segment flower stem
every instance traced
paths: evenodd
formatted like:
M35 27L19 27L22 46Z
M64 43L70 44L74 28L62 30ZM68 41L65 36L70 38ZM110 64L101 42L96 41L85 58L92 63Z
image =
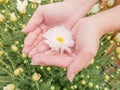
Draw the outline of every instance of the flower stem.
M35 82L37 89L38 90L40 90L39 87L38 83L36 82Z
M13 70L15 70L15 68L11 59L6 53L5 55L9 60L12 66ZM0 49L5 52L1 47Z

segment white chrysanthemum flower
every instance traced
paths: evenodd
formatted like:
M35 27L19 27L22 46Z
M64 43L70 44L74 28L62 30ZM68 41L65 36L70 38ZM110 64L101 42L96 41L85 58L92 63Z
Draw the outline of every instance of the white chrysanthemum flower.
M74 43L73 36L73 35L69 30L62 26L58 26L54 27L47 31L43 36L46 40L44 42L49 45L50 48L51 46L51 49L57 51L57 50L61 50L61 55L64 51L65 50L69 52L71 52L70 46L71 47L73 47L75 42Z
M28 5L28 1L26 0L25 0L22 2L21 0L17 0L17 9L21 14L25 14L26 12L26 6Z
M100 11L100 4L95 4L89 12L89 13L93 13L94 14Z
M107 5L110 7L114 5L115 1L116 0L108 0Z
M28 0L33 3L37 3L40 4L41 2L41 0Z

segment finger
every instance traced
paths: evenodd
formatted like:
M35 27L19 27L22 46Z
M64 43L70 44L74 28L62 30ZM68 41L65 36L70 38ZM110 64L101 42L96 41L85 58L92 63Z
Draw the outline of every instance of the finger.
M41 24L40 27L42 31L43 34L46 32L50 29L50 26L44 25L46 24Z
M49 46L43 42L42 44L38 46L38 52L41 53L42 53L48 50L49 48Z
M37 38L33 43L31 46L25 46L22 51L24 53L28 54L28 52L41 42L43 38L42 34L40 32L40 34Z
M47 50L42 53L41 54L50 55L53 55L60 54L60 51L54 51L47 49L49 50ZM30 51L32 52L27 55L31 58L38 53L40 54L38 51L36 47L36 51L32 51Z
M90 61L93 57L93 53L91 53L88 51L84 49L80 51L76 56L74 62L71 63L68 68L67 74L67 78L71 81L72 81L77 73L81 70L89 65Z
M53 55L39 54L35 55L32 59L32 63L33 65L37 65L50 66L56 66L64 68L68 67L69 65L73 60L73 58L72 57L68 57L68 56L64 54L60 55L62 54Z
M37 9L31 18L26 26L22 31L22 32L27 33L34 31L39 25L40 27L40 25L43 21L43 11L41 6L37 8Z
M41 30L42 29L38 28L32 32L30 32L27 36L24 41L24 46L29 46L33 44L33 43L39 35L41 31Z
M40 53L42 53L48 50L49 48L45 43L41 42L41 43L37 45L37 46L30 50L30 53L29 51L28 55L31 59L35 54L39 52Z
M49 55L55 55L60 54L60 51L47 50L47 51L42 54Z

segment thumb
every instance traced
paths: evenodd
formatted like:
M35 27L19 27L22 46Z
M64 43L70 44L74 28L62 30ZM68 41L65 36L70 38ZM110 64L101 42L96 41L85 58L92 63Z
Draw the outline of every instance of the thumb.
M72 81L77 73L83 69L83 68L87 67L92 59L94 54L92 52L88 52L87 50L82 49L76 56L74 61L70 64L67 70L67 77L72 83Z
M43 18L43 13L41 5L40 7L37 8L37 9L31 18L26 26L22 31L24 33L28 33L34 31L39 25L40 27L41 22L42 24Z

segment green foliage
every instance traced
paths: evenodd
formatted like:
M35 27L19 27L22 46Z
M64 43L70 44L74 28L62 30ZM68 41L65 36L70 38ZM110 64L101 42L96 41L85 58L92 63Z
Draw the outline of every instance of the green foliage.
M35 10L36 9L31 8L31 3L30 1L27 7L27 12L24 16L18 12L16 8L16 0L9 0L8 4L0 4L0 12L6 17L5 22L1 23L0 24L0 49L3 53L0 57L0 90L2 90L5 85L10 84L14 84L16 88L16 90L104 90L105 87L109 90L120 90L120 69L114 67L114 60L110 57L112 57L114 53L110 53L109 55L104 55L106 51L111 44L109 40L106 39L107 35L106 35L101 38L101 42L103 45L100 44L100 47L95 59L94 63L92 64L87 68L78 73L73 82L70 82L66 77L66 70L61 68L55 67L50 67L34 66L30 65L31 61L28 57L22 57L22 51L24 38L25 36L21 31L23 27L28 21ZM18 19L16 23L11 22L9 18L9 13L14 12L15 12ZM41 76L40 80L36 81L33 80L32 77L34 73L39 73ZM15 76L14 71L19 68L23 68L23 72L18 76ZM18 50L15 53L11 48L12 44L16 46ZM42 5L50 3L50 0L42 0ZM109 75L109 79L105 80L105 75ZM85 84L81 83L83 79L87 83ZM54 2L59 2L63 0L61 0L54 0ZM115 69L111 71L112 67L113 68ZM90 83L94 84L93 85L92 87Z

